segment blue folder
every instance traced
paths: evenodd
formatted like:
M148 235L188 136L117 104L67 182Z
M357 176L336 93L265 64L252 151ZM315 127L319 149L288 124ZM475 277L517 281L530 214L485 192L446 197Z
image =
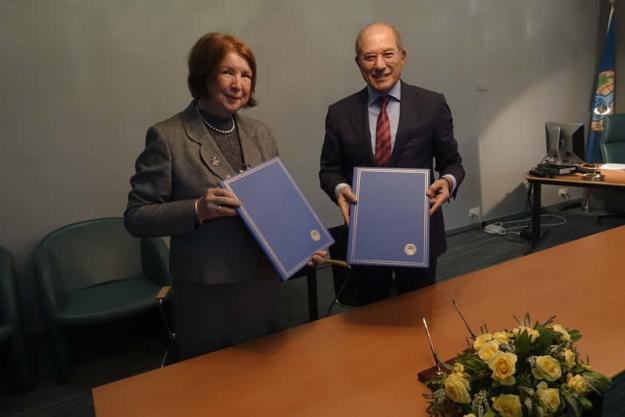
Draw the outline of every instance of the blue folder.
M355 167L354 173L353 189L359 200L351 209L347 251L347 260L348 264L407 267L429 267L429 200L425 194L429 184L429 169L375 168L363 168Z
M275 268L282 280L286 281L299 270L306 265L315 251L328 248L335 242L297 186L279 158L274 158L262 164L221 182L221 186L229 190L241 201L242 205L237 211Z

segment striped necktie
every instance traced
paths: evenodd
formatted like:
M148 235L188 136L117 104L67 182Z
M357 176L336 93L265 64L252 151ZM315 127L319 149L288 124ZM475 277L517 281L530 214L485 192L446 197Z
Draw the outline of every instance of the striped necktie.
M383 96L379 98L380 112L377 119L376 130L376 139L375 160L376 166L383 167L389 165L391 154L391 139L390 122L386 110L389 100L389 96Z

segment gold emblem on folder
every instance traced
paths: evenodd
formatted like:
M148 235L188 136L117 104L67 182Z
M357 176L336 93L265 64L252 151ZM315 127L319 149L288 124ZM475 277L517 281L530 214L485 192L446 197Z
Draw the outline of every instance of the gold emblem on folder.
M321 238L321 236L318 230L314 229L313 228L310 232L310 236L313 241L319 241Z
M414 256L416 253L416 247L414 244L410 243L409 243L404 246L404 253L409 256Z

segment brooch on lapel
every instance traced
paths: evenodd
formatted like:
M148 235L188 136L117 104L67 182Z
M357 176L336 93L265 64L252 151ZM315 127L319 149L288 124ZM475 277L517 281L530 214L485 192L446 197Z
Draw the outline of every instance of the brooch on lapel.
M214 167L218 167L221 163L220 159L215 155L212 155L210 158L210 164Z

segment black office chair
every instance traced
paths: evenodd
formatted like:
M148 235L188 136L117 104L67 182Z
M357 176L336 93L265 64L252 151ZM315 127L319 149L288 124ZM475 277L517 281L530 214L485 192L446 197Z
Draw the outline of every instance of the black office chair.
M604 163L625 163L625 114L621 113L619 114L607 115L603 120L603 131L599 141L599 145ZM625 212L616 212L603 215L597 216L597 223L601 223L602 220L608 218L625 218Z
M12 363L14 367L17 383L20 389L26 389L30 385L31 377L21 318L19 310L13 256L5 249L0 247L0 342L9 342L12 355Z
M69 225L52 232L39 243L34 253L35 273L43 305L43 312L48 328L59 380L64 382L69 376L69 361L63 331L64 327L75 327L104 323L133 316L158 307L157 295L162 287L170 284L168 266L168 249L162 238L141 239L132 237L125 229L121 217L89 220Z

